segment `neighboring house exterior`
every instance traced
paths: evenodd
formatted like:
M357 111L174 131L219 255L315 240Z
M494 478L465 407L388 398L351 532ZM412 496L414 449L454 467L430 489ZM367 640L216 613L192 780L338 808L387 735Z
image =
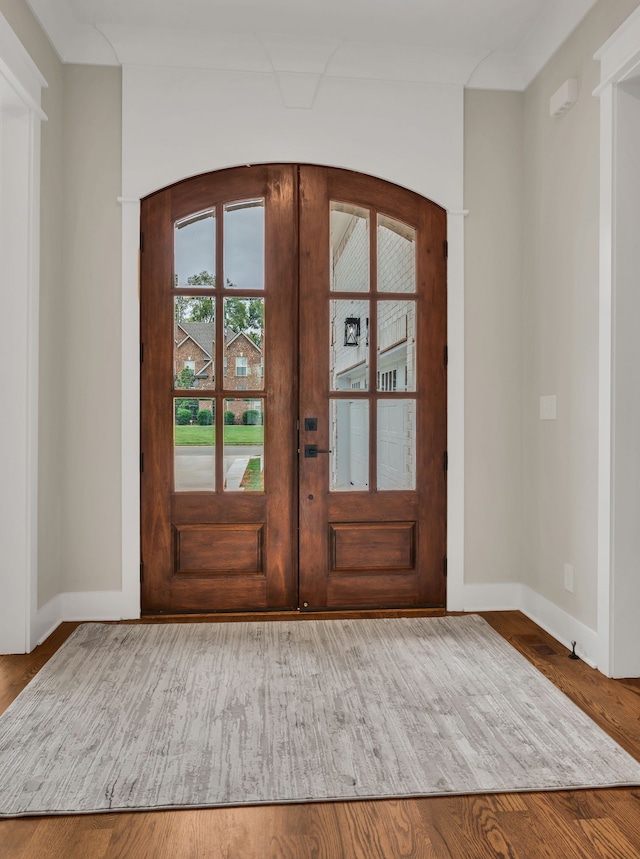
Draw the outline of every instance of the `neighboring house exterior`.
M214 366L215 336L215 323L190 323L184 322L175 324L174 349L174 383L176 387L180 386L180 375L183 370L188 368L194 371L195 379L192 387L213 389L215 385Z
M215 322L181 322L175 324L174 347L174 382L176 389L181 387L180 375L184 369L191 369L195 377L190 390L212 390L216 389L215 366ZM255 391L263 389L264 369L262 349L246 333L227 330L225 334L223 384L224 390ZM237 422L241 422L241 414L248 409L257 408L262 411L261 405L243 395L241 399L228 399L224 410L233 412ZM200 408L211 408L211 400L201 399Z

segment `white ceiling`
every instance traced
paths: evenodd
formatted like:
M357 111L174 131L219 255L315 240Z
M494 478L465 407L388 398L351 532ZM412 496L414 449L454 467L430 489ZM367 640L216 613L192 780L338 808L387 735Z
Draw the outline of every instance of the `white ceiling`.
M161 64L320 76L324 75L429 82L456 83L476 87L524 89L597 0L182 0L178 4L169 0L27 0L64 62L116 65L130 63Z

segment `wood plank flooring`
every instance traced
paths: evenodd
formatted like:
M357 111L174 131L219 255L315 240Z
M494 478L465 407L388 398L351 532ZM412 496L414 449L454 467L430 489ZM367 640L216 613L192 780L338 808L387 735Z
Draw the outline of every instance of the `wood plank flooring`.
M5 859L118 859L365 859L472 859L489 856L504 859L637 859L640 855L640 788L397 800L254 807L168 812L146 812L0 821L0 858ZM640 680L611 681L581 662L567 659L568 651L519 612L482 613L486 620L628 751L640 760ZM66 623L30 655L0 657L0 711L4 710L78 624ZM369 612L371 616L444 614L443 612ZM179 619L205 623L207 618L190 616ZM291 615L272 615L273 620L294 619ZM230 622L247 616L226 616L219 619ZM313 615L295 616L312 622ZM158 617L141 622L159 622Z

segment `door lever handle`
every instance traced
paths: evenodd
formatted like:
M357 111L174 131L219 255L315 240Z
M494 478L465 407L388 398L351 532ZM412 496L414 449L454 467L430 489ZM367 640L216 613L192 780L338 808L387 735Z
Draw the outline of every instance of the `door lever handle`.
M304 452L305 458L317 458L319 453L331 453L333 450L319 449L316 444L305 444L304 448Z

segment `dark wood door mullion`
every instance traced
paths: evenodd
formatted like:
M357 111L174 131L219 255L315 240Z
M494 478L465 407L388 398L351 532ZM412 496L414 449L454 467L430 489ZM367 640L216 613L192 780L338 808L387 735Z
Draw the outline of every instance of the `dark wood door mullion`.
M172 332L173 310L164 299L165 289L172 285L163 280L170 279L173 268L170 253L172 246L169 216L169 202L166 196L152 197L142 211L141 228L148 242L140 260L142 282L148 286L141 294L141 340L145 345L145 359L141 366L141 395L143 404L141 426L141 451L142 455L141 494L143 502L141 509L141 555L144 565L144 577L141 586L143 605L146 610L163 609L164 603L163 584L170 575L173 561L170 516L170 499L168 491L158 492L158 486L173 487L173 422L173 399L165 396L173 387L173 336L167 343L166 330Z
M215 309L215 399L215 446L214 450L215 476L215 490L217 494L222 494L224 490L224 401L221 395L224 385L224 352L225 340L223 284L224 272L224 205L219 201L216 206L216 261L215 282L216 286Z
M301 608L312 608L326 602L326 575L330 562L326 524L329 493L324 469L329 473L324 453L316 459L307 459L304 452L306 443L316 443L321 450L330 448L329 418L327 411L329 396L329 339L330 299L327 295L330 278L329 244L330 240L329 215L324 205L327 197L326 175L320 167L300 167L299 176L299 305L298 310L300 342L304 337L307 355L314 355L314 359L299 364L300 432L299 475L299 595ZM317 431L307 432L304 426L305 418L317 418Z
M377 212L370 208L369 213L369 358L369 383L368 387L369 417L369 493L377 492L377 404L375 397L377 390L377 369L378 363L377 352L378 330L377 281Z

